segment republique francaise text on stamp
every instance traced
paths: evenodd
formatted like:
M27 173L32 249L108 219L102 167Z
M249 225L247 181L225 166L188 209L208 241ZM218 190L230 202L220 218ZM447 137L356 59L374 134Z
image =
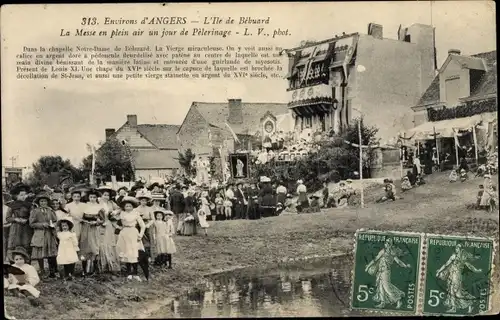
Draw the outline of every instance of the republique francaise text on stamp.
M351 309L384 312L390 312L416 314L418 305L418 296L421 262L423 235L418 233L370 231L357 231L356 235L354 272L353 272L351 296Z
M423 314L472 315L484 313L490 309L491 298L490 294L492 289L490 279L493 273L493 262L495 243L492 239L462 236L426 235L426 245L427 251L425 269L425 277L423 295Z

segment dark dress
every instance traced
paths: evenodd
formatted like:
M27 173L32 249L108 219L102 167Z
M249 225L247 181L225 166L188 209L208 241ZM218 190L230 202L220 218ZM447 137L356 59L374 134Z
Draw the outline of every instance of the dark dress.
M185 203L183 194L177 190L174 190L170 195L170 207L174 214L178 215L184 212Z
M269 217L274 215L275 214L276 206L275 195L274 197L273 190L271 186L272 185L264 185L262 189L261 188L260 198L260 202L259 206L261 215L263 217Z
M11 224L9 231L7 246L9 252L19 247L23 247L29 254L31 251L31 242L34 231L33 230L29 223L31 204L25 201L16 200L7 205L10 209L7 213L6 222ZM21 218L26 220L26 222L22 223L14 221L15 218Z

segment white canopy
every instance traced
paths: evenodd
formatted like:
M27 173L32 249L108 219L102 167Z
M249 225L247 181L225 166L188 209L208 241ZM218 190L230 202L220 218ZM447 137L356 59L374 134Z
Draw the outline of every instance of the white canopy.
M413 136L414 139L420 140L431 139L434 132L438 134L438 138L450 137L454 137L454 130L465 130L474 127L483 121L491 123L492 119L496 119L496 112L493 113L488 113L480 114L469 117L451 119L433 122L427 122L408 130L409 132L409 136Z

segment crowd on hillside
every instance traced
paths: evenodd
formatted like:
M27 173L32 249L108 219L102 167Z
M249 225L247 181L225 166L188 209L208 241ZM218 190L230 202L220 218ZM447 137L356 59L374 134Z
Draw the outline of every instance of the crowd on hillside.
M139 281L144 280L139 275L139 267L147 281L149 277L151 263L166 269L173 267L172 256L176 253L175 236L191 236L200 233L207 235L211 220L258 219L279 215L318 212L323 207L345 206L349 197L355 193L350 180L340 183L338 190L329 191L326 182L320 196L308 196L307 188L300 179L294 192L289 192L282 182L273 182L267 177L261 177L260 183L241 183L209 186L178 180L163 184L155 183L148 185L143 181L138 181L130 190L124 186L115 190L108 186L93 187L82 183L69 189L51 189L47 186L35 196L28 185L19 183L10 190L10 197L4 197L3 217L4 267L5 287L9 293L26 296L35 302L40 293L35 287L40 281L61 278L65 281L71 281L77 274L86 277L101 273L119 274L125 272L127 279ZM33 260L38 263L38 270L30 264Z

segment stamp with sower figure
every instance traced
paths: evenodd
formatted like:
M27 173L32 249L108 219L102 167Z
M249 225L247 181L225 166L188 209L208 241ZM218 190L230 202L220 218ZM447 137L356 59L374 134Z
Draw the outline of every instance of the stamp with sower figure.
M424 235L416 233L396 232L364 231L356 231L355 263L352 282L351 299L351 309L358 310L376 311L386 313L416 314L418 305L418 295L421 265L421 248Z
M492 239L461 236L427 235L426 240L427 254L426 252L425 279L423 297L423 314L458 315L475 315L489 311L492 286L491 281L495 243Z

